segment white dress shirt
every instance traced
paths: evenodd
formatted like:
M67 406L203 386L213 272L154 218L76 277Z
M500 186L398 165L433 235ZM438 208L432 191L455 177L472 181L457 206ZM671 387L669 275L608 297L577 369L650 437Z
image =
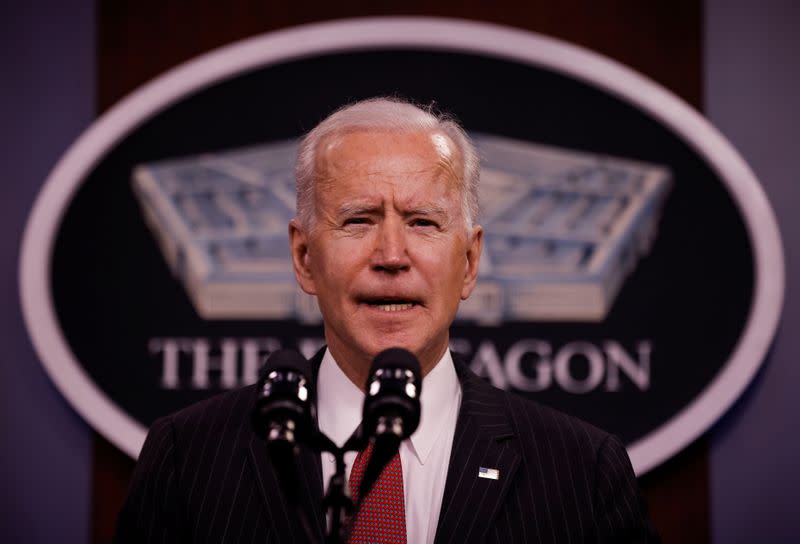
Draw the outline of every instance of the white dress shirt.
M412 436L400 444L400 455L403 474L407 538L409 544L433 543L438 523L455 429L462 394L449 349L423 380L421 396L421 420L418 428ZM317 400L319 429L341 447L361 422L364 394L342 371L326 349L319 371L317 385ZM330 477L335 473L335 461L330 453L322 453L323 486L326 492ZM351 452L345 455L347 478L349 482L350 469L358 453Z

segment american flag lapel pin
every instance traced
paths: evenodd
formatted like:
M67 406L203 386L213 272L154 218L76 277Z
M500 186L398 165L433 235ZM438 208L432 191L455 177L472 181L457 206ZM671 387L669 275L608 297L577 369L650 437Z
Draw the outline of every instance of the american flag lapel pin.
M494 468L479 467L479 471L478 476L479 478L483 478L495 480L499 480L499 470Z

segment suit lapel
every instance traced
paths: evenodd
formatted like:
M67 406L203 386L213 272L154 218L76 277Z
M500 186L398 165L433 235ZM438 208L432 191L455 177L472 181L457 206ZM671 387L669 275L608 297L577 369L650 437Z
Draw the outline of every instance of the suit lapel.
M462 386L462 401L455 433L435 542L439 544L450 542L480 541L495 517L509 489L520 461L520 455L514 444L514 432L509 422L509 417L503 396L476 376L454 357L455 366ZM479 477L480 468L488 469L483 477Z
M277 535L277 542L306 541L304 530L300 524L298 513L284 501L276 474L269 460L269 456L265 441L251 433L249 448L250 462L258 489L266 507L267 523L272 525ZM300 502L299 506L303 511L313 534L320 543L323 539L324 516L321 508L323 489L320 456L307 446L301 446L297 467ZM312 383L316 383L316 376L324 351L324 347L311 360L312 368L314 372Z

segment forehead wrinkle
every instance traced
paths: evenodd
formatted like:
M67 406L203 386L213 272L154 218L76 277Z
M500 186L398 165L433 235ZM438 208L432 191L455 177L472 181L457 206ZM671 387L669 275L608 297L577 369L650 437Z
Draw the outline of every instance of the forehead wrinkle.
M402 211L403 215L407 217L414 216L442 218L450 218L450 215L445 207L432 204L434 205L424 205L410 208Z
M377 204L370 202L365 199L360 199L350 202L344 202L337 207L336 212L337 216L344 216L362 213L372 213L382 211L384 207L382 202Z
M457 205L454 210L450 196L451 192L447 192L434 197L428 197L423 199L419 198L417 194L403 195L396 198L393 204L401 215L405 217L417 216L430 217L436 217L442 219L452 220L459 208Z
M418 216L433 217L444 219L452 219L452 215L447 206L447 196L443 195L433 200L428 199L424 200L418 199L416 193L407 196L399 195L393 192L389 197L381 196L377 198L363 197L358 197L353 200L341 202L333 212L335 217L344 217L362 214L385 214L387 204L392 208L396 209L398 213L404 217Z

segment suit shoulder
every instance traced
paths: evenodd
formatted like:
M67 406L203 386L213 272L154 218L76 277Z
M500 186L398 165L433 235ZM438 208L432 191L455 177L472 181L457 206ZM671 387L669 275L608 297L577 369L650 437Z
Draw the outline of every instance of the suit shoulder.
M220 437L232 432L240 433L244 427L249 433L250 413L255 395L255 384L237 390L221 393L188 406L172 414L159 419L151 426L151 432L163 427L168 426L172 428L178 440L194 440L200 435L213 434Z
M603 444L609 441L612 435L576 417L565 413L534 400L496 387L474 373L459 356L454 355L453 359L465 396L473 400L481 400L496 410L503 410L520 437L550 440L553 437L564 437L564 441L574 443L582 448L596 450Z
M512 417L521 425L527 424L551 432L556 431L562 433L566 431L576 436L577 440L584 440L598 446L609 439L611 434L581 419L531 399L523 397L515 393L504 392L508 399L511 410Z

